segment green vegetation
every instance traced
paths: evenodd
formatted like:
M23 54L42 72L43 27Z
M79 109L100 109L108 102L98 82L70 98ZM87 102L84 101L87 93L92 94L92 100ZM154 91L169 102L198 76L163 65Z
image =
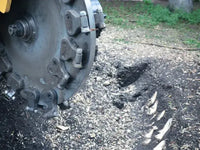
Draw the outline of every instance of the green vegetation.
M134 5L128 6L123 4L125 3L121 2L116 2L114 3L118 3L119 6L115 6L113 3L109 3L103 2L104 7L104 11L107 15L107 23L110 23L114 25L118 25L125 28L131 28L134 26L133 23L134 22L138 25L142 26L151 27L155 26L162 23L163 24L170 26L175 26L181 24L200 24L200 9L195 10L191 13L187 13L179 10L179 11L172 12L167 8L160 5L155 5L150 1L152 0L145 0L144 3L138 3Z
M188 39L184 41L184 43L193 47L195 47L200 48L200 40L192 39Z
M145 0L142 2L135 3L131 2L122 2L118 0L117 0L110 2L105 2L105 0L101 0L102 5L103 3L104 12L107 16L106 22L107 24L111 24L119 26L123 28L135 28L138 26L140 26L148 28L153 28L158 26L166 26L169 28L174 28L178 30L180 32L183 43L191 47L193 47L200 48L200 35L196 35L199 33L200 29L200 9L196 9L191 13L187 13L180 10L174 11L176 12L171 12L168 8L160 5L156 5L151 2L151 0ZM116 41L120 41L125 43L129 42L123 39L115 39ZM159 38L161 37L156 37Z

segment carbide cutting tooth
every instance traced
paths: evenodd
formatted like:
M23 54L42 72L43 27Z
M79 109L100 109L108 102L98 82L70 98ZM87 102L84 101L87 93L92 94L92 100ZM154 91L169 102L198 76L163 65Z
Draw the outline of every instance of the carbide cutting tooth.
M12 90L8 89L10 90L5 90L4 93L8 98L14 100L15 98L14 99L16 92L15 91L11 89Z
M153 127L149 132L144 135L144 137L149 139L150 138L152 137L154 131L158 129L158 127L157 126L153 126Z
M90 32L88 21L87 15L86 11L82 11L80 12L81 22L81 32L84 33Z
M161 150L165 149L166 141L164 140L162 141L155 147L154 148L153 150Z
M149 124L148 123L147 127L151 127L156 123L154 122L153 122Z
M147 115L152 115L156 113L158 104L158 101L157 101L153 104L154 105L149 108L147 108L147 113L146 111Z
M163 128L159 131L158 130L159 134L155 135L155 138L158 140L162 140L163 138L169 130L171 128L173 119L171 117L166 123Z
M157 121L161 120L165 114L166 111L164 110L158 115L157 120Z
M78 69L81 69L82 67L82 61L83 57L82 59L83 55L83 50L81 48L77 48L76 53L76 55L73 62L73 66Z
M149 107L155 103L157 96L157 90L153 95L147 102L146 106Z
M144 145L148 145L151 141L151 139L146 139L141 143Z
M10 98L14 97L15 93L15 91L14 90L10 90L7 94Z
M155 113L151 118L150 120L153 120L157 115L157 113Z

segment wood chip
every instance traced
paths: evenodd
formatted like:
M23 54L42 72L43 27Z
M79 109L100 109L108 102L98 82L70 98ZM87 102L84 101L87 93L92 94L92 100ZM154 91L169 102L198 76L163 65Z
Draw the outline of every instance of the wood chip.
M71 127L67 126L57 125L56 128L60 130L65 131L69 129Z

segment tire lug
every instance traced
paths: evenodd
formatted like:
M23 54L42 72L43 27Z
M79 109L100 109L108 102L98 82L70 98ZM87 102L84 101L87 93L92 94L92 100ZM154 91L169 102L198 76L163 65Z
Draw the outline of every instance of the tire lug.
M73 62L73 66L78 69L81 69L82 67L82 61L83 57L82 59L83 55L83 50L80 48L79 47L76 51L76 54Z

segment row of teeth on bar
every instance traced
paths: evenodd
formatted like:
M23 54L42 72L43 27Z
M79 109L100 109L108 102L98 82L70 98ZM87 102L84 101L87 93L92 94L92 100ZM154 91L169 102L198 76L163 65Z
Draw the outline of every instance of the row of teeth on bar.
M146 103L142 108L142 109L149 120L148 124L143 125L148 128L148 131L144 131L143 138L143 145L149 146L148 145L153 141L151 140L156 139L156 140L158 144L152 149L155 150L162 150L166 149L166 139L165 139L167 134L172 126L173 120L173 118L168 119L162 128L163 129L159 129L156 125L156 123L157 123L163 119L165 117L166 111L164 110L160 112L157 111L159 105L159 101L157 99L157 93L156 91L153 95Z

